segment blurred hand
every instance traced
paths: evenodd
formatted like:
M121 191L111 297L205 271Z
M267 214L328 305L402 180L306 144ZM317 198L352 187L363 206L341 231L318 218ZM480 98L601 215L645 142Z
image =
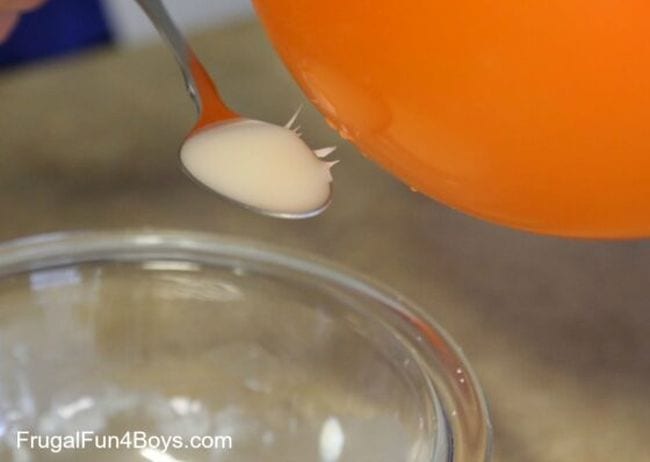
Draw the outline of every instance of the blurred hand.
M34 9L42 5L47 0L0 0L0 43L4 42L8 37L18 21L20 14Z

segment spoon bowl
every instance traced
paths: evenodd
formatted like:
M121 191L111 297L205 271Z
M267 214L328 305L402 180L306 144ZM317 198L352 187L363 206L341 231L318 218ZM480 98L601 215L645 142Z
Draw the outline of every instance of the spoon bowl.
M194 103L199 116L197 122L184 141L180 154L183 171L198 184L256 213L277 218L298 219L314 217L323 212L331 204L332 190L330 168L336 163L322 160L333 148L311 150L293 127L298 111L286 125L282 126L243 117L228 107L223 101L213 80L173 21L160 0L136 0L173 52L184 77L187 89Z

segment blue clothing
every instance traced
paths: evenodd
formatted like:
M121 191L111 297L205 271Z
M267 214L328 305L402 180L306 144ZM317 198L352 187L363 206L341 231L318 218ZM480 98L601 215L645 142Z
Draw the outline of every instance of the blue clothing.
M10 66L68 53L84 48L111 43L111 33L100 0L50 0L41 8L23 15L18 25L8 40L0 46L0 67Z

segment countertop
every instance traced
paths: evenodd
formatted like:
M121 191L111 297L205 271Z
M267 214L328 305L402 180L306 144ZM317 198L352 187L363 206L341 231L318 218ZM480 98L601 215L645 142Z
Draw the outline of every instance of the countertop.
M309 104L300 118L306 140L314 147L339 145L334 203L322 217L292 223L258 216L242 210L196 187L179 171L176 150L195 117L173 57L161 46L128 50L101 50L0 74L0 239L68 229L143 227L184 228L245 236L325 256L388 284L428 309L462 346L478 374L490 402L495 432L495 461L575 462L650 461L650 241L600 242L557 239L526 234L478 221L410 191L337 137ZM198 34L192 41L232 107L248 115L280 123L286 121L304 98L285 70L258 25L244 24Z

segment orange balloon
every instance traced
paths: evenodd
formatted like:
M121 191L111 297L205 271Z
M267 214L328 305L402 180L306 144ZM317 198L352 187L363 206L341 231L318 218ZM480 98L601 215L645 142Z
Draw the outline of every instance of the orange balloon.
M650 3L646 0L549 0L545 1L493 0L254 0L255 6L277 50L304 91L342 135L356 144L360 150L412 187L451 206L487 220L535 232L584 237L629 237L650 235Z

